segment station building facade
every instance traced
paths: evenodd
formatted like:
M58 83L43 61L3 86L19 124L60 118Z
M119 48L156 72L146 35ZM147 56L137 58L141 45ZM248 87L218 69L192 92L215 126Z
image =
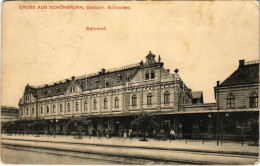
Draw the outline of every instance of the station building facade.
M188 135L193 138L198 134L209 134L214 138L221 123L221 132L228 126L222 126L223 122L222 114L232 117L234 121L240 121L239 117L246 113L249 119L243 119L243 124L252 117L258 121L258 99L259 89L258 61L242 65L242 61L237 70L228 78L220 84L219 81L215 89L216 103L203 103L203 92L193 92L185 84L180 77L177 69L172 73L168 70L164 68L164 64L159 56L157 62L154 54L149 52L144 62L107 70L103 69L100 72L89 74L85 76L75 77L50 84L46 84L41 86L34 86L26 85L24 93L19 102L19 113L20 121L24 121L42 120L50 122L47 131L52 131L54 124L57 132L66 132L66 120L70 117L85 116L92 120L93 124L89 130L96 130L110 128L115 134L121 129L129 129L131 120L141 112L148 112L157 117L158 122L162 127L166 127L174 129L178 136ZM236 102L233 106L233 99L230 99L226 94L233 94ZM255 97L254 100L250 97L252 93ZM239 115L233 116L234 113L239 113ZM235 90L234 87L243 88ZM232 108L229 107L228 102L232 105ZM234 73L239 73L237 77ZM252 105L253 101L257 103ZM243 107L240 103L244 103Z

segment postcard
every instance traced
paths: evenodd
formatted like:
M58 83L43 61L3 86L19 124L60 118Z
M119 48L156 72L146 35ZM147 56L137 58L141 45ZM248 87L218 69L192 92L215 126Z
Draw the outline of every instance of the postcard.
M1 156L2 164L111 165L225 165L250 165L257 164L259 159L259 2L255 1L6 1L2 3L1 56Z

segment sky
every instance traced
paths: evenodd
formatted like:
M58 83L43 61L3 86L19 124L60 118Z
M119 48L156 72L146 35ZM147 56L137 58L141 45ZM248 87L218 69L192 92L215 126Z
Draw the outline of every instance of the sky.
M2 41L1 68L2 72L1 101L2 105L18 107L18 103L23 94L26 84L36 86L50 83L72 77L100 71L101 68L108 69L141 62L150 51L157 56L160 55L165 68L172 72L178 67L180 77L192 91L204 91L204 102L215 102L214 95L214 87L218 80L223 81L238 68L238 60L243 59L250 61L259 59L259 6L257 1L168 1L162 2L158 1L102 2L28 2L11 2L3 2L2 15ZM130 6L131 10L91 10L19 9L19 5L61 5L103 6L107 9L107 5ZM106 27L107 31L87 31L86 26L93 27Z

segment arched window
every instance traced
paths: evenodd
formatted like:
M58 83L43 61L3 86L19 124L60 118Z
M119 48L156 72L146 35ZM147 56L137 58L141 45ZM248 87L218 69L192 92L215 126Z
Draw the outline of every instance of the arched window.
M104 101L104 109L107 109L107 98L105 98Z
M97 100L95 98L93 104L93 109L96 110L97 108Z
M78 111L79 109L79 105L77 101L75 104L75 110Z
M60 111L62 114L63 110L63 106L64 105L60 104Z
M258 94L254 92L255 93L251 93L249 99L249 107L252 108L258 107Z
M137 99L136 95L133 95L132 98L132 106L137 106Z
M70 104L68 102L67 107L67 112L70 112Z
M150 92L147 96L147 105L152 105L152 94Z
M148 70L145 74L145 80L148 80L149 78L149 74Z
M49 106L47 105L46 111L47 109L47 114L49 114Z
M229 94L227 97L227 108L235 108L235 96L233 94Z
M154 79L155 77L155 72L153 71L151 71L151 79Z
M170 92L168 91L167 90L164 94L164 104L169 104L170 102Z
M117 96L115 99L115 107L118 108L119 106L119 100Z
M84 110L87 110L87 101L85 101L84 104Z
M56 113L56 107L57 106L53 105L53 113Z

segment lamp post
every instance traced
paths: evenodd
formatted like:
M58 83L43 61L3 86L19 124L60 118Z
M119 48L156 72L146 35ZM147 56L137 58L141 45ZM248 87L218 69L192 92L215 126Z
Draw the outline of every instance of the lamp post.
M53 133L55 139L56 129L56 122L58 122L58 118L57 121L55 116L53 120L49 120L53 123Z
M217 147L219 144L219 113L220 115L219 110L219 87L218 89L219 85L219 81L217 81L217 90L216 88L217 92L217 112L218 110L217 115Z
M228 116L229 118L229 114L227 112L225 115L221 116L221 128L220 126L221 132L221 145L222 147L223 137L223 119L227 118Z

